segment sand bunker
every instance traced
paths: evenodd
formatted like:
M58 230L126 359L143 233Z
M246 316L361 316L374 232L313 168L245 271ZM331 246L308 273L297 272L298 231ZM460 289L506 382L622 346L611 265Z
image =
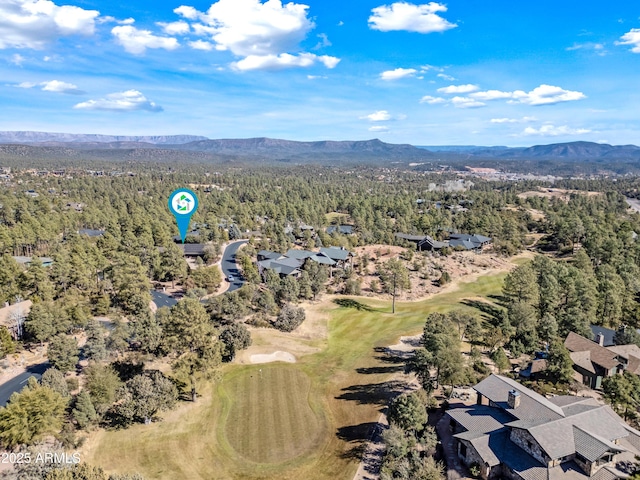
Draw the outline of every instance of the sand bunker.
M277 351L270 354L255 354L251 355L250 360L252 364L258 364L274 362L278 361L290 363L296 363L296 358L293 354L286 352L281 351Z

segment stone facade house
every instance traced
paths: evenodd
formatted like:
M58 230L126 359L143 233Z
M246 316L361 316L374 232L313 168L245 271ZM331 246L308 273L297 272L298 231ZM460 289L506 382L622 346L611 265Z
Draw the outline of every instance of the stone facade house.
M506 377L492 374L474 387L477 392L477 404L469 407L454 408L447 412L460 459L468 466L477 466L483 479L542 480L610 480L628 477L622 469L640 453L640 432L627 425L611 408L590 397L560 396L547 398Z

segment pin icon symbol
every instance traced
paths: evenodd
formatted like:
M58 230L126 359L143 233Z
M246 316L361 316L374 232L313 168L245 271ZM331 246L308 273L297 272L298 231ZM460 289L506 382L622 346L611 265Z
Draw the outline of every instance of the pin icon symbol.
M176 219L182 243L184 243L186 237L189 229L190 221L192 216L198 208L198 200L196 194L190 190L185 188L176 190L169 196L168 205L169 209Z

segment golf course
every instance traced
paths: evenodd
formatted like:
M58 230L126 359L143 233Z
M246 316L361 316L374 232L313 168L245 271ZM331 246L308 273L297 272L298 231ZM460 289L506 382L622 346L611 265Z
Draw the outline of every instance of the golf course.
M238 479L319 480L352 479L361 457L363 441L367 439L389 396L404 387L393 377L403 370L402 363L385 355L384 347L396 343L400 336L420 333L428 313L459 309L479 312L462 302L468 299L492 301L488 296L499 294L506 271L489 271L461 281L424 301L396 304L396 314L391 314L391 302L367 298L327 296L315 308L325 320L328 334L320 343L319 352L299 357L297 363L274 363L258 365L225 365L217 382L205 386L198 401L181 403L176 409L165 414L163 420L149 425L138 425L122 431L97 431L90 435L82 450L83 461L103 467L108 472L139 472L149 479L184 480Z

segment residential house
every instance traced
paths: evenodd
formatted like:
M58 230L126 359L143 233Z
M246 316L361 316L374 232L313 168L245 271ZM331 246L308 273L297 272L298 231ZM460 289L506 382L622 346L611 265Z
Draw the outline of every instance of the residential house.
M472 235L466 234L453 233L449 235L449 246L452 248L456 248L461 247L467 250L474 250L479 251L491 243L491 238L481 235L476 234Z
M307 260L331 267L339 267L344 268L349 263L352 253L345 249L336 247L331 247L327 248L321 248L319 252L296 249L290 249L284 254L279 253L266 250L262 250L257 253L257 263L259 272L264 279L266 270L274 270L282 277L291 275L298 276L301 272L302 267Z
M344 268L350 265L351 258L355 255L344 247L337 247L333 246L326 248L320 248L320 253L326 257L334 261L337 266Z
M600 389L603 379L621 372L624 370L624 362L620 359L618 354L606 347L581 336L573 332L570 332L564 342L565 347L569 350L574 366L576 380L593 389Z
M349 225L334 225L326 228L326 233L330 235L336 232L343 235L351 235L354 233L353 228L353 226Z
M492 374L474 387L477 393L477 405L452 409L446 412L453 435L458 456L466 465L478 467L483 479L538 480L609 480L625 478L629 475L616 467L635 461L635 456L640 453L640 432L627 425L611 408L590 397L558 396L547 398L506 377Z
M94 238L100 237L104 236L105 232L104 230L90 229L81 229L77 231L79 235L83 235Z
M304 263L304 260L293 258L288 258L282 255L276 259L267 259L262 261L258 261L258 270L261 276L265 279L266 271L269 270L274 271L282 277L291 276L298 277L301 273L301 268Z
M26 267L28 267L32 262L33 257L27 256L13 256L14 260L18 263ZM53 259L48 257L35 257L38 258L44 267L50 267L53 263Z
M606 347L610 346L615 345L614 336L615 338L616 331L612 329L605 328L601 326L597 325L589 325L592 332L592 339L597 343L601 345Z
M201 243L186 243L177 245L183 250L186 257L203 257L207 254L205 249L206 245Z
M396 238L410 242L415 243L418 251L438 251L446 247L455 248L459 248L472 251L482 251L483 248L491 243L491 238L481 235L476 234L474 235L454 233L449 233L449 239L444 241L438 241L427 235L413 235L401 233L396 233Z

